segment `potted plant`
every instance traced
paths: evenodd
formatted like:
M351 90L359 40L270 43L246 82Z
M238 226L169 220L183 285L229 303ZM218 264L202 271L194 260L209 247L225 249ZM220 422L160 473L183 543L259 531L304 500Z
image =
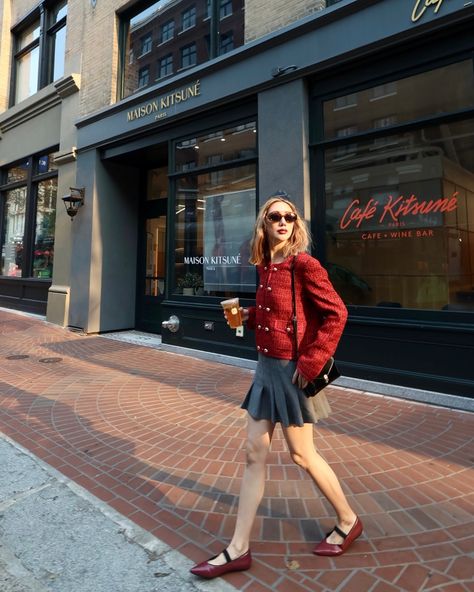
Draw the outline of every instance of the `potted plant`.
M203 281L201 275L195 273L187 272L185 275L178 279L177 285L179 289L183 289L182 290L183 295L195 295L197 290L203 289Z

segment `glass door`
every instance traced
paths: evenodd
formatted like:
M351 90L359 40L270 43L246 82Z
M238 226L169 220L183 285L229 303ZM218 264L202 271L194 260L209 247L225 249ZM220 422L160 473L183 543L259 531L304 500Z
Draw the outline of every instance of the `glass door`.
M166 287L166 242L167 220L168 182L168 171L167 166L160 166L146 171L146 191L140 207L139 226L139 257L138 266L136 327L141 330L161 334L161 303L164 299Z

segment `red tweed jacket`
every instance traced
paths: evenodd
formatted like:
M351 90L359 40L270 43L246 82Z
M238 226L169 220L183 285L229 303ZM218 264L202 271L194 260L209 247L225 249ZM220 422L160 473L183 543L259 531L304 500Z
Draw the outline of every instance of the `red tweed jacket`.
M345 325L347 317L347 309L330 282L326 271L316 259L306 253L301 253L296 257L295 272L295 289L298 326L298 370L305 379L312 380L319 374L327 360L334 354ZM262 354L281 359L296 359L292 312L291 273L293 257L289 257L280 264L258 265L259 283L256 296L256 306L249 308L248 328L255 329L257 350Z

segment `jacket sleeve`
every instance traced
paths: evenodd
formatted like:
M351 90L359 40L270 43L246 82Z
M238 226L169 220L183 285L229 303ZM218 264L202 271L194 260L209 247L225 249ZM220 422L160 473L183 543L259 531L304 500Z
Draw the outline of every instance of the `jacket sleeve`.
M348 315L346 307L329 280L327 272L315 258L308 256L307 260L296 265L295 271L296 281L302 285L303 297L313 305L321 319L321 323L317 331L316 338L308 341L303 337L299 346L297 367L299 372L306 380L313 380L320 372L329 358L334 354L343 331Z

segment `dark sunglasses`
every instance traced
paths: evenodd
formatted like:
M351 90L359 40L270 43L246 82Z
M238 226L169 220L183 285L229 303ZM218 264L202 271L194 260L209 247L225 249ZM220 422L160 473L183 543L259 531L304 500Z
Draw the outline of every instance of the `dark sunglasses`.
M280 222L283 217L287 223L294 223L297 219L297 215L294 213L289 212L284 214L280 214L282 213L276 211L272 212L267 215L267 219L273 223Z

